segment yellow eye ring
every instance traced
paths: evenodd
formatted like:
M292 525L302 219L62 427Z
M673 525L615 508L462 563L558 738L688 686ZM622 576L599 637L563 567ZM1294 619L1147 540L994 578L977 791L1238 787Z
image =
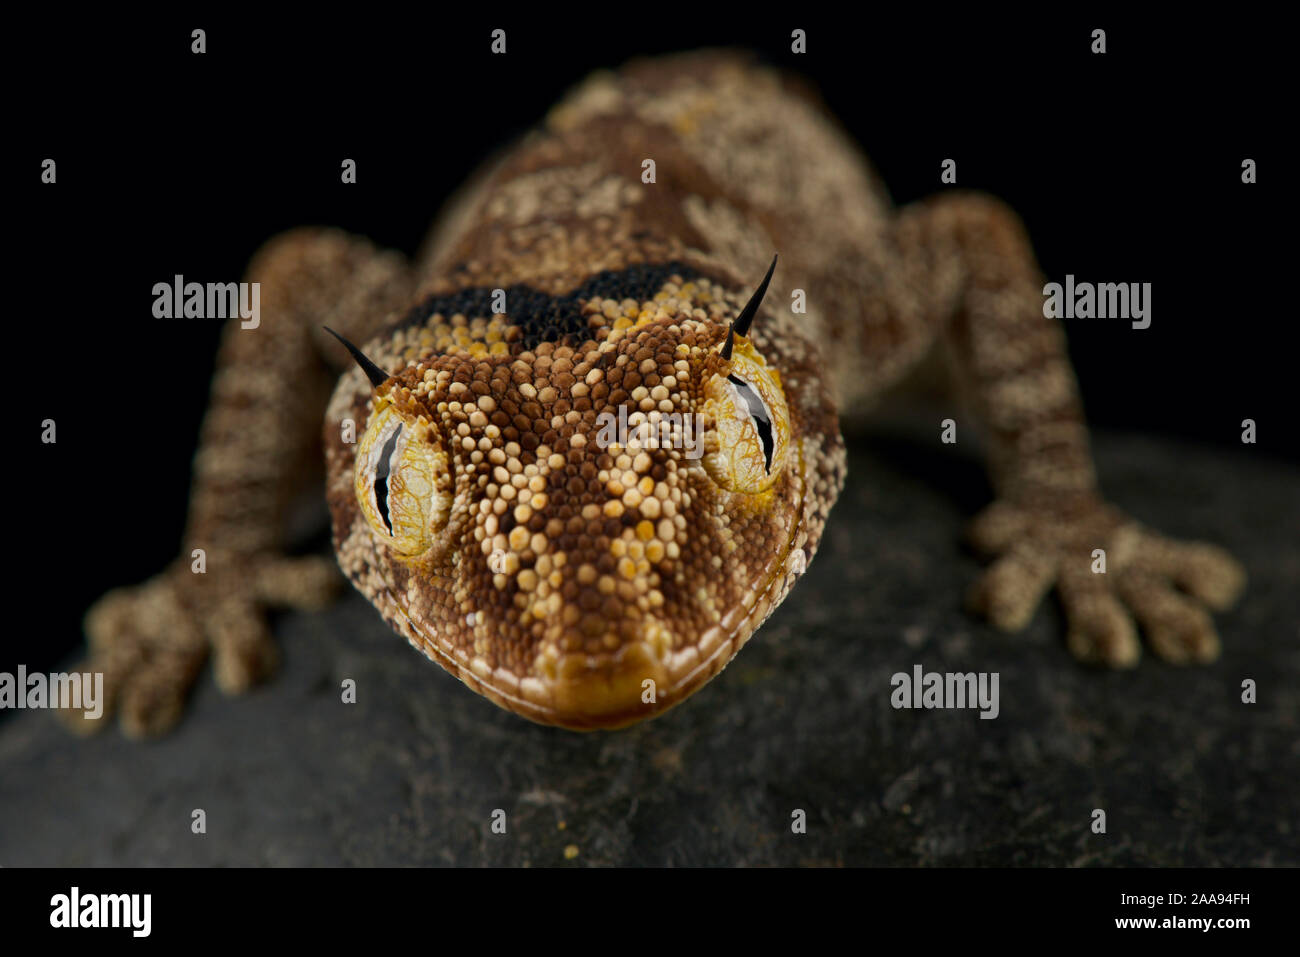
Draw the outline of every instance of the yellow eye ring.
M737 338L734 345L729 375L715 377L709 384L705 410L715 424L718 447L705 453L702 464L715 483L726 490L748 494L760 494L773 486L784 467L790 440L789 414L779 375L744 338Z
M431 430L425 420L407 421L390 405L385 404L377 408L358 447L354 475L354 487L358 502L376 537L402 556L423 554L432 545L437 532L448 523L452 498L450 463L445 451L437 444L427 440Z

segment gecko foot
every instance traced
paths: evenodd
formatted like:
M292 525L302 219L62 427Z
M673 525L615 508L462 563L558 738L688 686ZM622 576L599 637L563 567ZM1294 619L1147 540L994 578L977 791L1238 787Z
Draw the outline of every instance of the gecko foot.
M235 560L217 554L209 557L210 567L227 570L195 575L187 562L179 562L142 585L110 591L89 610L84 621L91 657L76 670L104 674L104 709L98 720L74 710L59 711L74 732L91 734L104 726L109 715L117 713L123 732L134 738L162 735L180 719L186 698L211 650L217 683L227 694L241 693L275 672L279 656L265 621L267 607L320 608L336 592L341 580L335 564L320 557L292 558L265 556Z
M1005 631L1017 631L1026 626L1046 592L1055 585L1067 620L1067 645L1077 660L1116 668L1133 667L1141 655L1136 626L1140 625L1154 654L1171 663L1207 663L1217 658L1221 645L1208 610L1222 610L1233 604L1245 585L1245 570L1226 551L1209 544L1173 540L1146 529L1111 506L1090 500L1067 509L1025 508L1000 500L974 519L969 534L974 546L997 557L972 587L968 597L971 608Z

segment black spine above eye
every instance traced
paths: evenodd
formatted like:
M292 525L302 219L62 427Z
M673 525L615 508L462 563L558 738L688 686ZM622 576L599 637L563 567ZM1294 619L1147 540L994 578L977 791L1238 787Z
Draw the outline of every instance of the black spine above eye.
M395 429L382 448L374 477L374 490L378 511L391 535L393 531L389 512L388 501L389 488L388 481L391 471L391 461L401 431L401 427Z
M770 475L774 445L774 440L770 418L761 397L749 383L733 374L728 376L728 380L737 387L737 391L744 401L758 432L765 456L765 469Z

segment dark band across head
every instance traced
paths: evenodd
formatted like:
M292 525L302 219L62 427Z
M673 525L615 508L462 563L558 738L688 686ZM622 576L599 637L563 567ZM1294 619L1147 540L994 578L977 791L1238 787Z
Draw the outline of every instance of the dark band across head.
M747 335L765 295L777 263L777 256L775 255L764 278L746 305L731 326L721 352L722 359L731 359L735 335Z
M385 372L361 352L358 348L328 327L322 327L344 345L353 358L365 373L372 386L376 388L391 376Z

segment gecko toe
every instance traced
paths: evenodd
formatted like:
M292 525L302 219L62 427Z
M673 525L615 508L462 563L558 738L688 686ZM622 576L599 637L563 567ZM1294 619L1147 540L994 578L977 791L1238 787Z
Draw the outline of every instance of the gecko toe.
M125 662L116 663L101 656L93 656L74 666L73 673L95 675L103 675L99 713L94 715L84 708L60 708L56 713L67 729L80 736L90 736L103 730L110 722L106 719L115 713L124 679L129 672L129 664Z
M1206 663L1216 660L1220 651L1219 638L1208 613L1192 599L1179 593L1163 580L1149 572L1131 571L1117 577L1117 588L1123 600L1136 616L1153 651L1163 660L1177 664Z
M120 725L127 736L138 739L158 736L171 729L181 716L188 693L206 657L205 650L201 645L192 648L171 647L160 650L147 661L146 665L132 675L123 687L118 708Z
M1141 649L1135 624L1104 578L1087 571L1069 573L1060 583L1060 592L1067 620L1067 647L1078 661L1119 669L1135 667L1140 658Z
M1005 551L1024 536L1029 524L1029 517L1024 511L1005 501L997 500L989 505L971 520L966 531L967 539L975 549L985 554L998 554Z
M1236 601L1246 585L1246 574L1243 566L1224 549L1203 542L1179 542L1154 534L1146 534L1140 542L1137 558L1153 572L1163 576L1213 610L1219 611L1230 608Z
M261 611L255 605L238 603L225 606L209 619L208 634L214 654L216 680L220 688L227 694L241 694L273 675L278 667L279 654Z
M1020 543L989 567L974 584L968 596L968 606L974 611L985 615L993 625L1003 631L1016 632L1026 627L1056 577L1057 564L1049 552L1027 543Z
M336 563L331 559L315 555L294 558L273 557L261 562L255 580L258 599L273 607L285 607L303 610L318 610L327 606L337 594L344 581Z

